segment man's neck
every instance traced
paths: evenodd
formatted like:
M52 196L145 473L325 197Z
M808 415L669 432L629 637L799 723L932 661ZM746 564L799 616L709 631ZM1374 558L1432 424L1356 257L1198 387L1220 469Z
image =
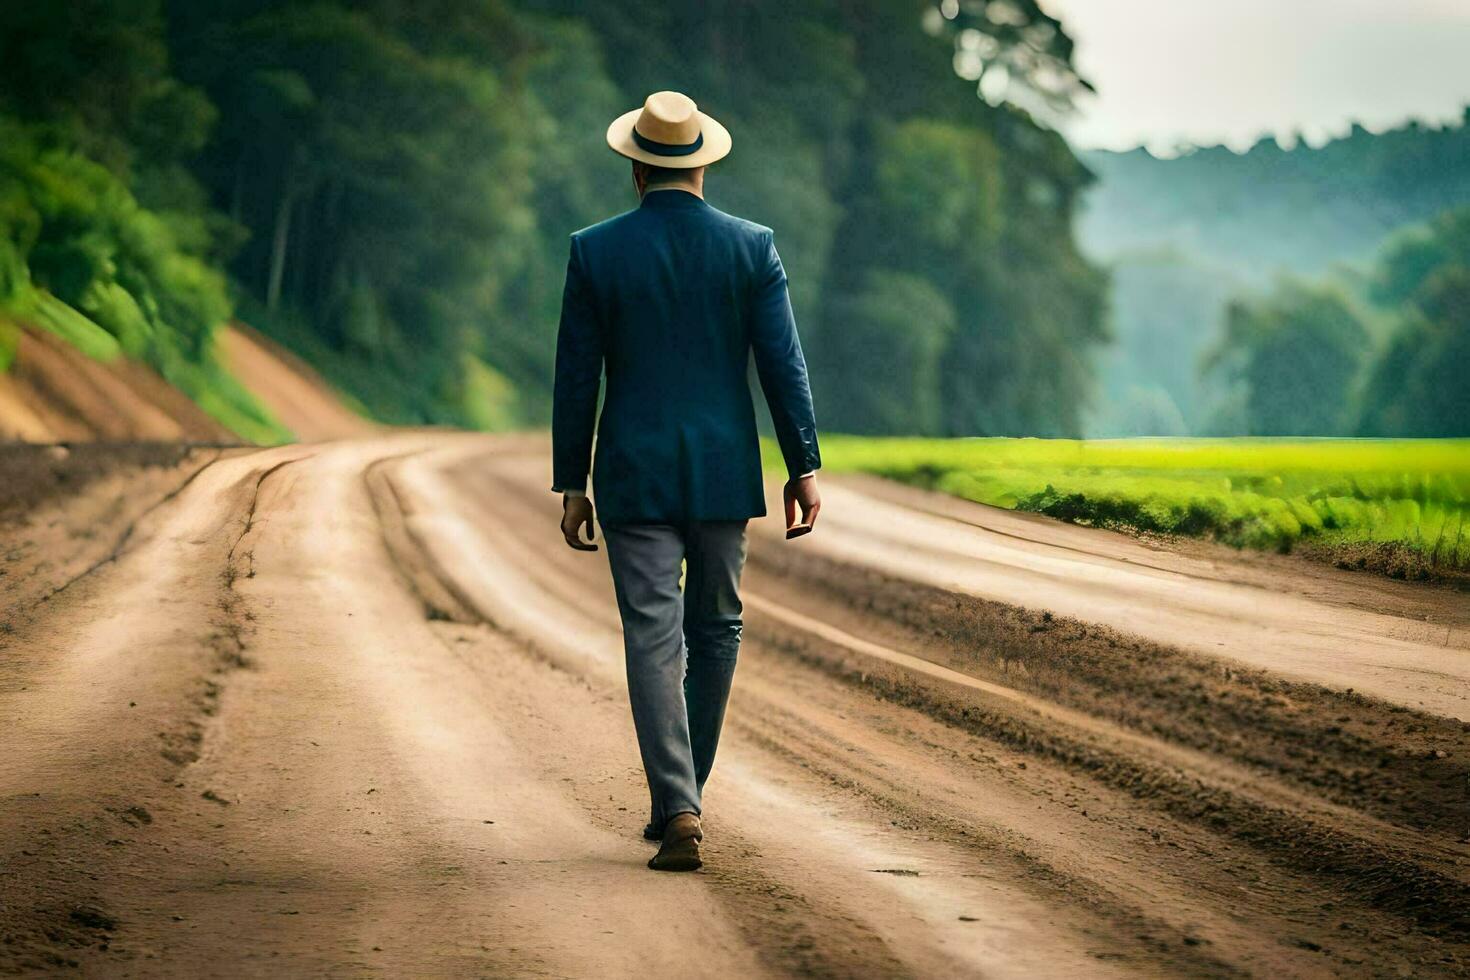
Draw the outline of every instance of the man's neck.
M673 190L684 191L702 199L704 197L702 189L691 182L665 182L656 184L650 184L645 187L643 196L645 197L649 194L658 191Z

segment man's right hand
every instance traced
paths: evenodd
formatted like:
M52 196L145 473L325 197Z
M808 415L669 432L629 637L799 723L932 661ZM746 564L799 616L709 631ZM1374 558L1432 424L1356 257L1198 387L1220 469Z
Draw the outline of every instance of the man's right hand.
M563 500L564 511L560 526L566 542L571 548L581 551L598 551L598 545L590 543L595 537L594 516L594 508L589 498L584 495L564 495ZM580 536L580 529L584 524L587 530L587 542L583 541Z
M789 480L784 487L783 495L785 508L786 529L789 537L798 536L792 533L794 528L798 528L798 534L805 533L814 528L821 505L820 493L817 487L816 475L812 473ZM798 506L800 510L801 518L799 525L796 519ZM807 530L799 530L802 526Z

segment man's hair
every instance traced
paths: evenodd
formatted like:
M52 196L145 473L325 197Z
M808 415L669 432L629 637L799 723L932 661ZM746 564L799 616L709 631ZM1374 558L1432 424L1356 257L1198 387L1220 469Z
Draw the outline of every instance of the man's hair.
M681 181L688 171L678 168L670 168L649 164L642 161L635 161L643 170L645 183L652 184Z

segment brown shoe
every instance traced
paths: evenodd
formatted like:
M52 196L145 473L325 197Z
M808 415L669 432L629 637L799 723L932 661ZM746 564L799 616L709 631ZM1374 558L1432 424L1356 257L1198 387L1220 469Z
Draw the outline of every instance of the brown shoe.
M649 869L663 871L694 871L702 866L699 849L703 834L699 817L691 812L683 812L672 817L664 826L661 846L658 852L648 863Z

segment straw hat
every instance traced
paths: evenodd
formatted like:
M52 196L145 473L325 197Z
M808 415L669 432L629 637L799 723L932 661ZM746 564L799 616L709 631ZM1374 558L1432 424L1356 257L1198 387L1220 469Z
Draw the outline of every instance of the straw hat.
M609 146L616 152L631 159L666 168L689 169L704 166L722 159L731 149L732 139L725 127L711 117L699 111L694 101L679 92L661 91L649 96L642 107L621 115L609 126L606 137Z

